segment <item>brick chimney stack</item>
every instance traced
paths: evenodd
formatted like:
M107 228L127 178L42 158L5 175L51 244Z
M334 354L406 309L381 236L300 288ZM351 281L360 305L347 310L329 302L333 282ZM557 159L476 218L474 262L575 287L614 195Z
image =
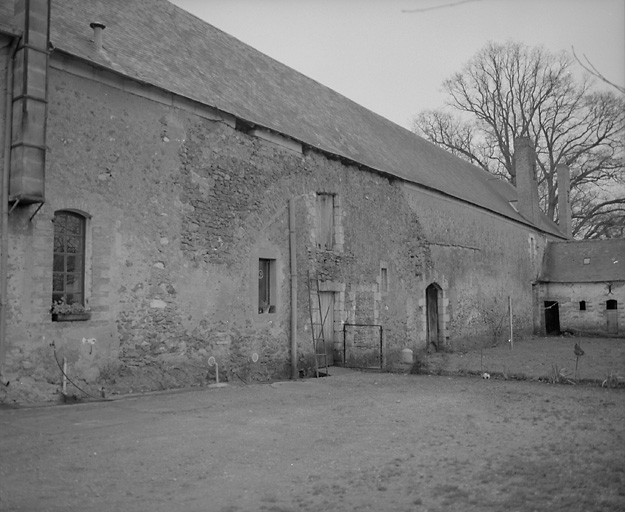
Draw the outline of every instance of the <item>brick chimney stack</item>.
M541 213L539 206L537 181L536 172L536 156L532 142L529 137L517 137L515 141L514 166L516 173L516 184L518 200L517 204L519 213L527 220L533 224L538 225Z
M572 238L571 207L570 209L570 174L569 167L565 164L557 164L557 174L559 222L560 231L569 238Z

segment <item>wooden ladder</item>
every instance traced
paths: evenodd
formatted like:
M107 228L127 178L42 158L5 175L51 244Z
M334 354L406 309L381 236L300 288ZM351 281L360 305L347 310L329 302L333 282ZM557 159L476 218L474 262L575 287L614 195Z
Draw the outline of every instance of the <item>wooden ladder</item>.
M318 277L312 275L312 271L309 271L308 279L309 301L309 307L311 323L311 329L313 345L315 365L315 373L317 378L319 378L319 370L322 368L326 376L329 375L328 364L328 360L326 350L324 332L324 327L327 316L327 312L323 316L321 308L321 301ZM316 293L316 302L313 298Z

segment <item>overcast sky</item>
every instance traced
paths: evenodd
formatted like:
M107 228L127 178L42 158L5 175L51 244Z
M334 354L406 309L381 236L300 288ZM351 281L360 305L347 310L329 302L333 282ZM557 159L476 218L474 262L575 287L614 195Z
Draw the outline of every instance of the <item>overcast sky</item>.
M551 52L570 51L573 46L578 56L585 55L611 81L625 86L625 0L169 0L177 5L262 52L333 89L375 112L405 127L409 127L411 118L422 109L441 107L445 99L440 84L458 70L488 42L520 41L531 46L543 45Z

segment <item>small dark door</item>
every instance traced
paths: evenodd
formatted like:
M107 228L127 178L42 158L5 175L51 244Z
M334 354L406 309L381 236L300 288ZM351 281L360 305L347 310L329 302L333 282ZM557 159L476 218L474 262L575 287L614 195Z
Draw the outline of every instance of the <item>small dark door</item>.
M436 350L438 348L439 337L438 330L439 321L438 316L438 288L433 284L426 288L426 305L427 327L427 339L428 349L432 344Z
M616 300L608 300L606 304L607 330L608 334L618 334L618 305Z
M560 334L559 311L559 307L557 301L544 301L545 313L545 326L546 334Z

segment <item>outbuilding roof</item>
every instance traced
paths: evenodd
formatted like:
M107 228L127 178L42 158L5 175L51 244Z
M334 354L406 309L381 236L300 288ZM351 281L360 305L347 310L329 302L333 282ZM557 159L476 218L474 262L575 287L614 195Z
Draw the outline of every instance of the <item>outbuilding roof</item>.
M323 85L282 64L165 0L51 0L51 43L56 50L90 61L128 77L142 81L229 113L250 123L272 130L317 149L349 160L374 170L406 180L487 209L517 221L528 223L510 204L517 191L509 184L417 136L412 132L361 106ZM94 47L91 22L102 22L106 27L103 34L103 51L97 52ZM553 235L562 236L556 225L544 216L536 227ZM11 2L2 2L0 18L9 14Z
M620 239L550 242L547 246L542 273L540 281L545 282L579 283L588 282L625 281L625 239Z

